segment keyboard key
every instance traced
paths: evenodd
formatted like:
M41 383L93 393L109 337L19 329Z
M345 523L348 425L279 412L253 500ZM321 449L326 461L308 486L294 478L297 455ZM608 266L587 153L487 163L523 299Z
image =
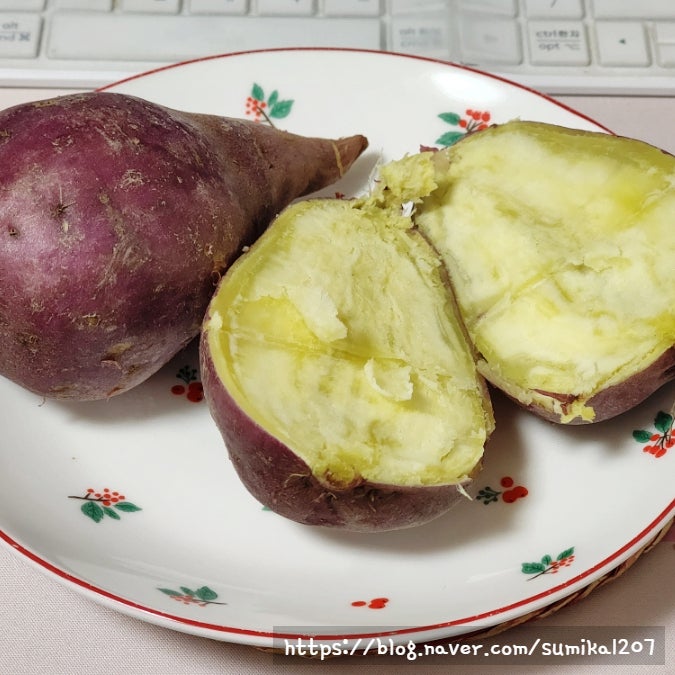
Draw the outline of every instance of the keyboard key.
M657 46L658 60L661 66L666 67L671 67L675 66L675 44L658 44Z
M675 2L672 0L594 0L593 5L594 9L593 14L596 18L641 19L648 17L656 19L667 18L675 18Z
M582 0L525 0L525 13L528 18L578 19L583 18L584 10Z
M460 16L460 33L462 60L466 63L486 63L519 64L522 60L521 44L518 25L514 22L508 20L496 19L484 15L477 14Z
M118 3L122 11L135 12L170 13L176 13L179 8L179 0L120 0Z
M664 67L670 67L675 66L675 22L660 22L655 24L654 29L658 60L659 64Z
M113 0L52 0L52 6L56 9L71 9L93 11L112 11Z
M0 10L40 11L44 9L45 4L44 0L0 0Z
M458 8L462 11L469 11L484 12L496 15L511 17L515 17L517 12L517 4L516 0L460 0Z
M21 58L33 58L37 56L41 27L41 16L23 13L18 13L14 15L0 14L0 57Z
M528 25L528 38L530 49L530 61L536 65L551 65L562 66L569 65L578 66L589 65L589 55L587 42L583 24L579 22L554 22L532 21Z
M655 39L657 43L668 43L672 44L675 43L675 22L659 22L654 25L654 29Z
M245 15L248 11L248 0L190 0L189 7L189 11L194 14L203 13L214 13L234 15Z
M392 51L436 58L448 58L450 52L449 43L449 34L447 20L443 15L416 15L393 17L391 24L391 39L390 43Z
M390 0L391 14L393 15L415 13L422 13L447 11L447 3L443 0Z
M283 15L306 16L313 14L314 10L314 0L258 0L258 11L260 15L275 15L279 16Z
M324 0L324 14L327 16L374 16L376 17L380 15L380 0Z
M595 26L600 63L606 66L647 66L651 63L644 28L641 23L618 21L598 21Z
M79 59L139 62L171 62L234 51L283 47L306 46L380 48L380 23L378 19L360 18L334 18L329 21L320 18L260 17L255 18L255 30L251 30L251 19L247 17L212 15L181 16L177 15L109 14L98 13L89 15L56 13L53 17L46 56L53 59Z

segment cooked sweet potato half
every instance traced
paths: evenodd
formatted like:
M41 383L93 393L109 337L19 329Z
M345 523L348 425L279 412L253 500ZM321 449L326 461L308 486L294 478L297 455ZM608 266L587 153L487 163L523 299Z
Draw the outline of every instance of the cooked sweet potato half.
M437 186L417 209L415 222L441 256L449 272L461 314L477 353L479 369L489 381L529 409L558 423L598 422L630 409L675 376L675 225L675 157L642 142L595 132L579 131L541 123L514 121L467 136L451 148L426 157L435 164Z
M252 494L274 511L298 522L361 531L382 531L422 524L446 512L459 496L463 486L479 470L485 444L493 425L490 403L437 256L415 229L409 211L402 213L401 205L430 187L431 170L411 177L403 163L395 167L382 190L361 201L313 200L289 207L224 277L210 305L202 332L201 353L204 391L237 472Z

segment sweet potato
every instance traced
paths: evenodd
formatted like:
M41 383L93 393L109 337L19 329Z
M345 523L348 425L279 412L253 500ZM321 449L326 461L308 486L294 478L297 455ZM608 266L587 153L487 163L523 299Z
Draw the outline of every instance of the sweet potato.
M421 524L447 511L463 485L480 470L484 446L492 430L491 406L481 375L533 413L559 423L597 422L628 410L674 376L675 321L672 276L675 260L675 158L638 141L531 122L512 122L470 135L448 150L420 152L382 167L372 195L349 201L309 201L287 208L250 250L228 270L209 306L201 336L202 376L206 397L236 469L249 491L272 510L301 523L375 532Z
M513 121L467 136L450 149L434 155L437 187L417 209L416 224L440 254L448 269L461 313L477 352L479 369L487 379L526 408L547 419L563 423L599 422L627 411L675 376L675 298L672 278L675 267L675 157L638 140L534 122Z
M310 200L288 207L244 256L238 259L223 279L208 309L201 340L202 380L207 400L238 474L251 493L275 512L302 523L360 531L383 531L419 525L443 514L461 497L462 489L480 470L484 447L493 425L491 405L436 254L399 208L408 195L424 189L424 175L411 175L404 167L382 183L382 190L363 200Z
M204 313L218 279L245 246L255 240L279 210L294 199L337 180L368 144L362 135L340 140L308 139L251 122L176 111L137 98L113 93L90 93L65 96L14 107L0 114L0 374L46 397L85 400L105 398L126 391L149 377L198 333Z

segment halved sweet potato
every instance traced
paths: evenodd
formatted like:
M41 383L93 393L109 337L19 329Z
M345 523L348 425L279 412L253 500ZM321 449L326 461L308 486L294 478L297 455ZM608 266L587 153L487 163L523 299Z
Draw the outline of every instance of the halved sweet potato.
M478 355L478 368L486 378L527 408L554 422L573 423L600 421L630 409L675 376L675 289L672 278L675 267L675 157L636 140L533 122L512 121L468 136L451 148L419 159L435 164L437 188L418 206L415 222L441 256L448 269L461 314Z
M480 468L483 447L493 428L491 408L480 374L521 404L544 418L564 423L600 421L630 409L673 376L675 328L672 276L675 246L671 217L675 207L675 159L641 142L537 123L515 121L471 135L450 149L416 154L382 167L373 194L358 200L307 202L287 209L244 257L229 270L212 301L202 330L202 374L206 395L237 472L252 493L273 510L299 522L370 531L421 524L447 510L463 485Z
M362 531L391 530L424 523L447 511L481 465L484 446L494 424L489 400L436 254L414 228L409 212L401 213L402 204L428 189L431 172L412 175L399 163L383 189L363 201L312 200L287 208L263 235L228 271L209 307L201 338L202 376L205 394L237 472L252 494L271 509L297 522Z

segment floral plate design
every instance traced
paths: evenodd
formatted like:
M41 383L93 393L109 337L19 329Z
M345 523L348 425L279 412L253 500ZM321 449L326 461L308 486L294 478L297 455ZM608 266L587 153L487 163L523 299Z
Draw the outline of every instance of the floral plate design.
M511 620L566 597L614 569L658 534L674 513L673 384L664 387L636 409L613 420L591 426L564 428L544 422L495 395L497 430L488 444L484 469L467 495L450 513L423 527L375 535L353 534L297 525L261 507L239 483L203 398L194 343L145 384L108 402L70 403L44 400L1 378L2 440L0 447L0 541L60 581L90 598L142 620L201 636L264 647L275 646L275 639L310 635L346 641L387 634L394 642L425 641L461 635ZM244 118L306 135L339 136L364 132L371 145L345 178L323 193L351 196L366 189L378 164L427 147L443 147L486 125L518 117L607 132L602 126L535 92L474 70L426 59L354 50L288 49L233 54L180 64L117 83L106 89L140 96L172 107Z

